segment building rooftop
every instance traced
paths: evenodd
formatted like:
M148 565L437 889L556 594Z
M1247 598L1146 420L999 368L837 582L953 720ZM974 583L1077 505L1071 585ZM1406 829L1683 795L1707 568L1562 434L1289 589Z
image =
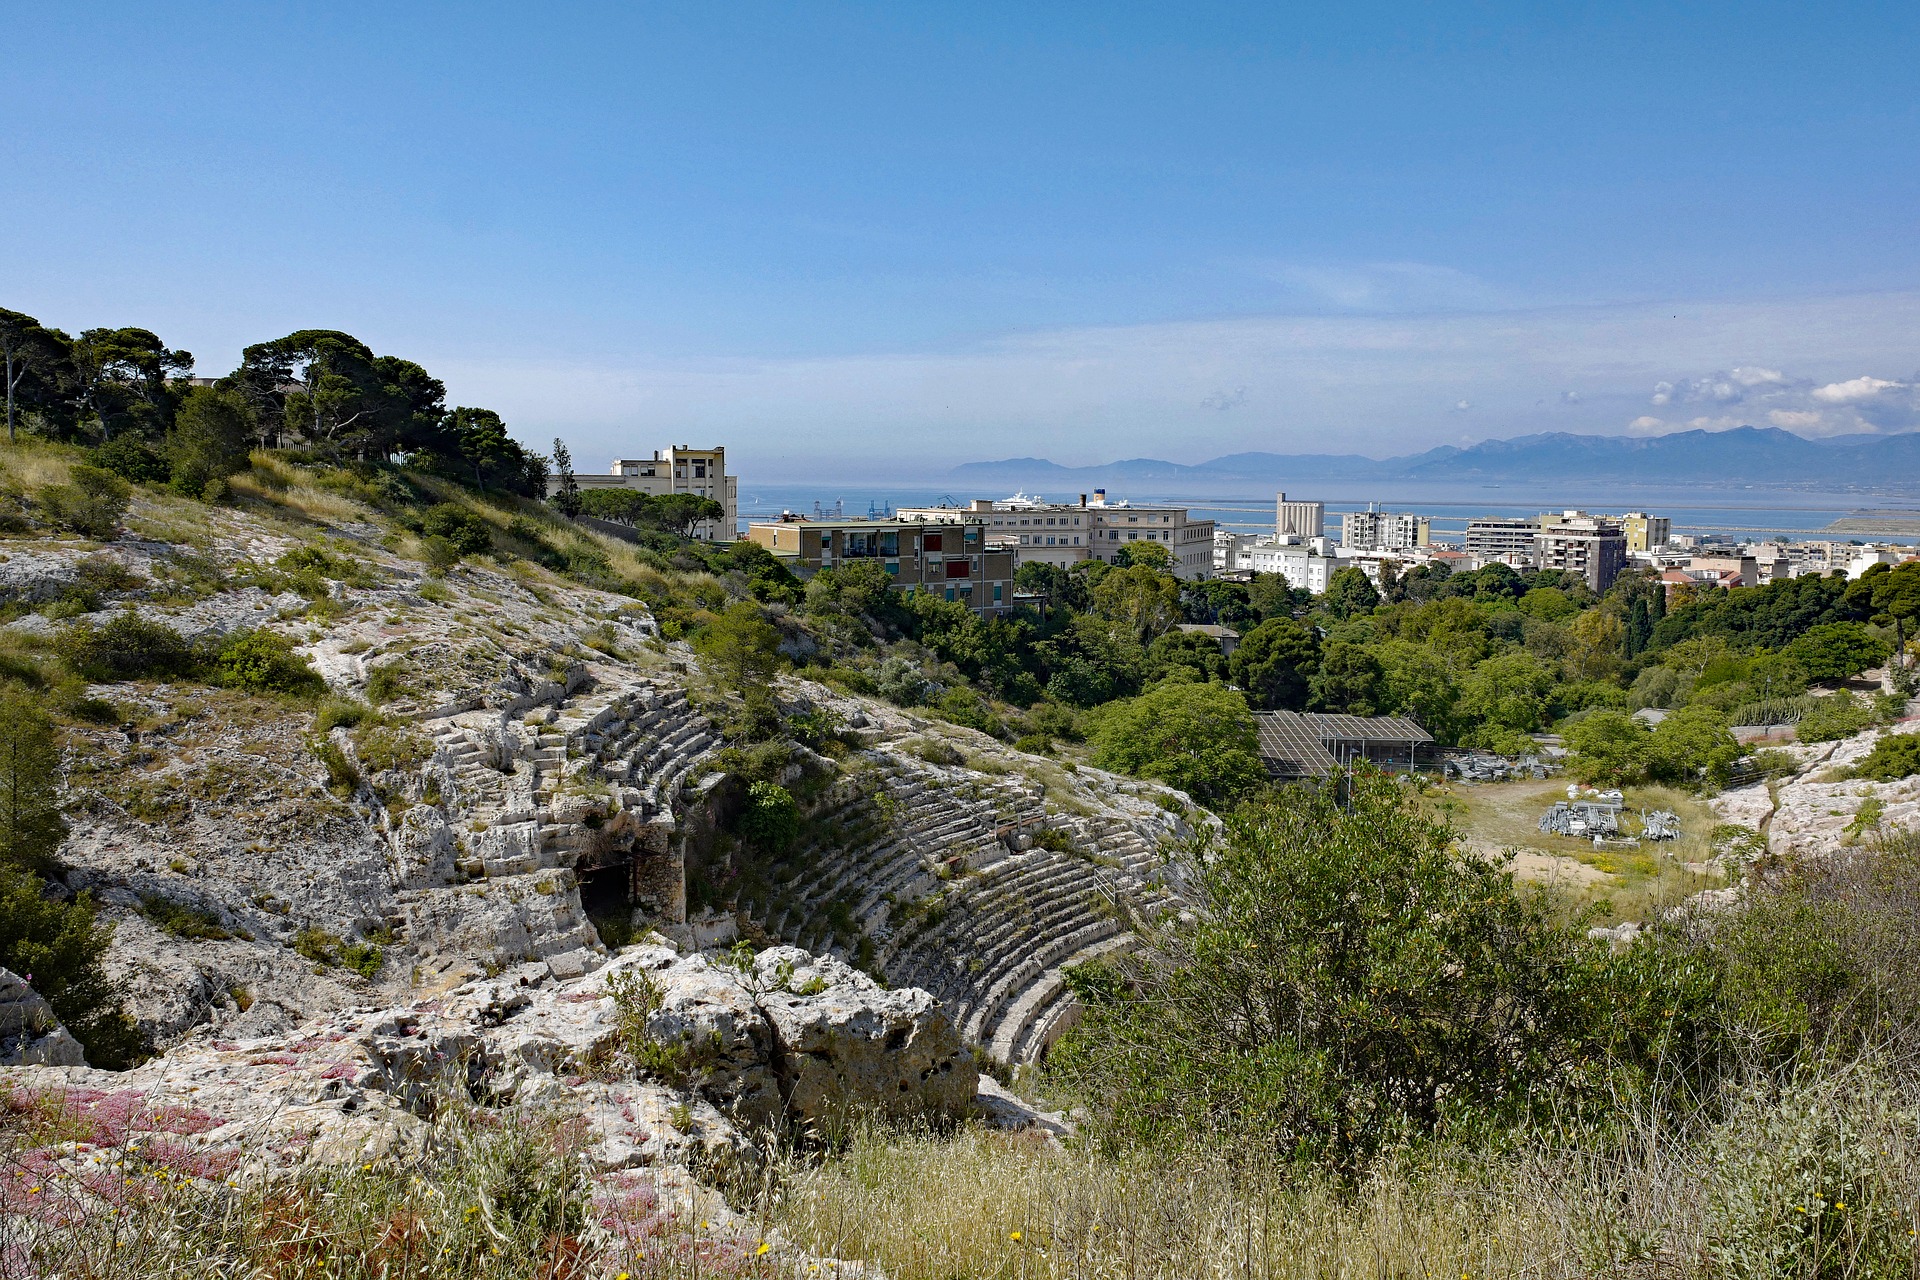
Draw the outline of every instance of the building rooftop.
M1337 744L1403 744L1411 748L1434 741L1415 721L1404 717L1364 717L1340 714L1275 711L1256 713L1259 753L1270 772L1282 777L1321 777L1338 770L1342 765L1332 748Z

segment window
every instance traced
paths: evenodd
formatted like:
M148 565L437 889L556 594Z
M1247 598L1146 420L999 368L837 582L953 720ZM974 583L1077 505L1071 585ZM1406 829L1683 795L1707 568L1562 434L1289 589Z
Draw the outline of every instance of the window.
M992 591L992 598L994 603L998 604L1002 602L1002 593L1003 589L1001 584L994 584Z
M947 579L965 578L969 577L969 564L965 559L948 560L945 565L945 575Z
M883 556L890 557L899 555L899 535L896 530L876 535L877 554Z
M945 598L948 602L952 602L956 600L956 590L952 587L947 587L945 594Z
M693 466L694 477L704 479L706 476L706 464L703 462L696 462Z
M939 533L930 533L923 534L922 549L929 552L943 551L943 535Z
M832 536L830 532L824 531L820 533L820 544L823 549L830 548Z

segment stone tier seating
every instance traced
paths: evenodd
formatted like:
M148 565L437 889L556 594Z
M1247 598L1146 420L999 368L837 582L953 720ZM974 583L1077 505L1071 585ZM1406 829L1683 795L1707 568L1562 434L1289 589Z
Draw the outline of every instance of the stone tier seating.
M1128 911L1153 911L1172 899L1156 875L1161 863L1155 841L1115 815L1049 811L1043 793L1024 779L962 774L878 749L867 754L872 771L836 786L814 810L822 825L840 834L793 855L769 899L748 907L770 934L798 944L847 954L858 940L845 935L849 924L872 943L872 964L895 986L921 986L941 997L960 1032L1006 1062L1033 1061L1072 1020L1076 1009L1062 970L1134 945L1125 923ZM1068 853L1031 846L1031 826L1016 828L1011 847L994 833L1033 819L1067 838Z

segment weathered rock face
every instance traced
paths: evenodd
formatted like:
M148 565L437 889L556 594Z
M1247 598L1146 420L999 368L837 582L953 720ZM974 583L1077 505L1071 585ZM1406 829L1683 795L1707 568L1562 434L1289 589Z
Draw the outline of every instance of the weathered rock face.
M640 946L582 978L558 981L544 965L530 965L417 1003L383 1010L355 1009L313 1020L294 1034L226 1041L203 1029L158 1058L126 1073L94 1071L67 1057L0 1070L0 1110L60 1107L81 1138L42 1155L80 1174L111 1167L129 1145L185 1177L222 1178L244 1167L267 1171L414 1158L428 1149L451 1101L468 1099L488 1115L576 1125L584 1157L599 1176L641 1169L681 1210L721 1220L732 1214L692 1175L755 1164L752 1124L784 1118L808 1125L863 1108L965 1114L973 1108L977 1075L951 1026L925 991L887 991L841 963L780 947L744 969L663 946ZM0 1020L32 1021L36 998L18 979L0 970ZM636 1077L622 1032L632 1016L642 1021L655 1073ZM1016 1128L1040 1123L1013 1101L998 1098L984 1112L991 1122Z
M48 1003L23 978L4 968L0 968L0 1066L38 1066L73 1067L85 1065L82 1048L57 1018Z
M867 975L833 958L817 958L793 946L765 950L756 958L753 979L759 1007L771 1027L777 1051L776 1067L789 1111L808 1121L834 1120L847 1110L872 1109L896 1116L962 1113L976 1093L978 1075L958 1034L929 992L916 988L886 991Z
M1767 786L1763 784L1731 790L1714 799L1714 811L1723 819L1764 833L1769 853L1783 857L1816 856L1872 835L1874 829L1920 828L1920 776L1884 783L1861 779L1821 780L1860 761L1884 735L1916 731L1907 726L1866 732L1837 742L1792 747L1801 764L1800 772Z

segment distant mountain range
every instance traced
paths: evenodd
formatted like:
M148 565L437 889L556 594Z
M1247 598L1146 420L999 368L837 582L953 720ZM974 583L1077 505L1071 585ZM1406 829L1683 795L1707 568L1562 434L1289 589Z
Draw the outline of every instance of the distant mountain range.
M1745 426L1718 432L1696 430L1649 438L1547 433L1484 442L1465 448L1445 446L1408 456L1374 460L1360 455L1239 453L1192 465L1153 459L1131 459L1092 467L1065 467L1038 457L963 464L948 473L951 478L985 486L1043 489L1148 486L1172 492L1188 487L1213 491L1234 483L1291 488L1328 481L1528 482L1573 480L1672 486L1748 484L1792 488L1836 487L1920 491L1920 432L1814 441L1780 429Z

